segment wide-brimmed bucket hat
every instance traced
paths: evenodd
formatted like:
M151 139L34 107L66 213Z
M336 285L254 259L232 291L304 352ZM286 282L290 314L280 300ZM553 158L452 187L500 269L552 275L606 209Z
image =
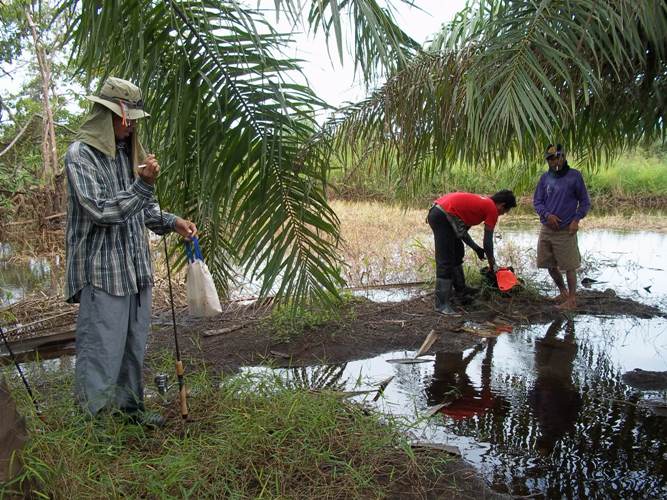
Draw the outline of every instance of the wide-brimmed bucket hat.
M143 110L143 103L141 89L129 81L114 77L109 77L103 85L98 95L92 95L86 96L87 99L100 104L109 109L117 115L124 119L134 120L151 116Z

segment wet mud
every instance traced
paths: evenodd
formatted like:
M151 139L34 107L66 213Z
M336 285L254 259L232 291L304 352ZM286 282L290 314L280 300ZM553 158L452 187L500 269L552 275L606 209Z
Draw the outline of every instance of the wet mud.
M362 298L346 305L340 320L327 322L286 340L276 334L268 320L269 311L252 306L229 305L221 316L210 319L196 320L180 314L179 325L180 345L184 356L222 372L233 372L243 366L266 364L273 366L298 366L327 363L337 363L364 358L390 351L417 350L432 329L440 335L430 351L447 350L458 351L472 347L483 338L493 337L512 330L515 326L548 323L559 317L571 317L579 314L608 317L627 316L639 318L666 317L666 313L659 308L617 296L612 290L602 291L584 290L578 296L578 308L572 312L562 313L549 298L522 291L508 296L492 293L481 296L468 305L456 307L461 316L447 317L433 312L433 295L428 293L402 302L376 303ZM154 332L149 341L149 353L174 347L170 318L165 312L154 323Z

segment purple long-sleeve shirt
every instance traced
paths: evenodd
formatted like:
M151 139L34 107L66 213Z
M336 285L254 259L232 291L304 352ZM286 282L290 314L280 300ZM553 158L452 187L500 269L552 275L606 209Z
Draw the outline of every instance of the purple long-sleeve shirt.
M590 199L582 175L578 170L570 168L563 177L557 177L552 173L548 171L541 176L533 197L533 205L540 218L542 224L546 224L548 215L553 214L560 218L560 229L566 228L574 219L580 220L584 218L590 209Z

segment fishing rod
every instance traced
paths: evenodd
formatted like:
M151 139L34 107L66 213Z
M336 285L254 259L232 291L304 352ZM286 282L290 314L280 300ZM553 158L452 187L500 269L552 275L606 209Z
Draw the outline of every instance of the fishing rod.
M175 310L171 274L171 268L169 258L166 234L162 234L162 239L168 278L168 285L175 350L175 367L179 390L179 403L182 420L186 420L189 415L187 400L187 393L184 376L185 372L181 356ZM156 184L155 195L159 208L161 225L164 225L164 217L158 189ZM144 121L146 130L148 143L149 149L152 144L152 138L151 129L148 124L148 120L146 117Z
M168 284L174 337L175 349L175 355L176 359L175 366L179 390L179 401L182 419L186 420L189 414L187 402L187 392L184 377L185 370L181 358L175 313L171 275L167 244L166 239L166 235L162 235L168 279ZM163 212L156 188L156 197L160 210L161 224L164 224Z
M181 416L183 420L187 420L189 415L187 400L187 393L184 376L185 372L184 366L181 357L176 319L171 274L171 269L166 238L166 234L162 234L162 238L167 272L169 296L171 311L175 350L175 367L179 390L179 403ZM142 19L141 26L141 31L139 39L140 63L140 83L143 79L144 71L144 34L143 29L144 23ZM152 139L152 129L149 125L148 117L144 117L144 124L146 131L147 141L147 145L150 151L153 144ZM156 182L155 189L155 195L159 208L161 225L164 225L164 217L158 189Z
M11 348L4 331L0 326L0 335L7 350L15 366L32 401L36 411L38 417L43 420L43 416L36 398L33 393L30 385L24 374L22 369L14 353Z

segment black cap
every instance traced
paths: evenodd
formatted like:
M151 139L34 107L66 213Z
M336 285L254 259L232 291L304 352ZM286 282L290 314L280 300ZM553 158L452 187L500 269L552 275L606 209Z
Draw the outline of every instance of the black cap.
M560 157L560 156L564 156L565 152L564 149L561 144L555 144L557 145L549 144L546 149L544 156L545 160L553 156Z

